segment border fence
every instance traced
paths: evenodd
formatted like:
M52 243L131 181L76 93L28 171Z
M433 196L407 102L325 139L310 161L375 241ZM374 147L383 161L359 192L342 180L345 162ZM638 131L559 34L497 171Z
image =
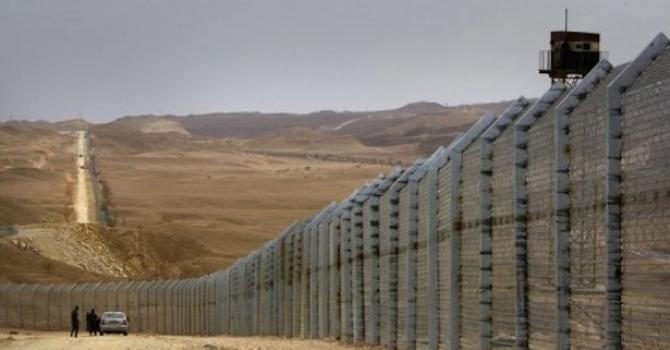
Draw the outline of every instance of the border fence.
M68 328L71 308L126 311L133 332L191 335L261 335L338 340L346 343L380 345L395 349L487 349L498 348L543 349L670 349L670 85L670 41L661 33L631 62L615 67L603 59L577 86L554 85L535 102L520 98L499 116L486 115L455 141L405 169L397 167L366 184L339 203L332 203L311 217L292 224L273 240L223 271L192 279L73 284L0 284L0 326L61 331Z

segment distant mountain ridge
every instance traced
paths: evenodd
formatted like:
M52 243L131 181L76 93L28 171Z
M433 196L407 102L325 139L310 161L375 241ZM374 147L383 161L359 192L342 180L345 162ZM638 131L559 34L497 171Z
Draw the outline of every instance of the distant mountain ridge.
M363 146L372 147L412 146L415 150L413 155L425 155L431 153L436 147L447 144L487 112L501 113L512 101L507 101L467 105L447 106L435 102L417 101L395 109L367 111L343 111L323 110L305 114L279 112L275 113L268 113L249 111L212 113L182 116L170 115L148 115L126 116L105 124L99 124L94 127L98 130L107 129L121 132L124 128L145 134L178 134L182 137L228 138L251 139L262 137L263 141L250 143L257 145L265 144L272 145L284 136L290 138L297 129L303 129L302 135L309 135L314 138L329 138L327 144L335 144L327 135L352 138ZM14 123L28 123L34 126L63 130L91 127L93 125L83 120L71 120L55 123L41 122L10 122ZM304 133L307 129L314 130L313 134ZM284 142L282 144L289 145L298 143Z
M275 136L283 130L298 128L307 128L326 134L351 136L366 146L381 147L412 144L416 145L418 154L428 154L436 147L449 142L487 112L500 113L511 103L507 101L493 103L456 106L446 106L433 102L420 101L411 103L396 109L371 111L340 111L324 110L306 114L248 112L214 113L185 116L157 116L153 115L141 116L130 116L119 119L111 123L140 129L149 121L154 121L158 118L178 123L189 135L220 138L229 137L246 139L260 137L270 133Z

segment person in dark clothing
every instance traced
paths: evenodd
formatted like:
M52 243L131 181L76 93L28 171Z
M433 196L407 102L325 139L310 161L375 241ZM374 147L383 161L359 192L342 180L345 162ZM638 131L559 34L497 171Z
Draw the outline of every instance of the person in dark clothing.
M90 315L91 313L91 330L93 334L97 336L100 330L99 324L100 320L94 309L92 309Z
M72 328L71 329L70 337L74 337L76 338L78 337L79 325L78 310L78 306L75 306L74 310L71 313L71 324Z
M86 323L86 329L91 337L92 334L93 336L93 332L91 318L91 312L87 312L85 315Z

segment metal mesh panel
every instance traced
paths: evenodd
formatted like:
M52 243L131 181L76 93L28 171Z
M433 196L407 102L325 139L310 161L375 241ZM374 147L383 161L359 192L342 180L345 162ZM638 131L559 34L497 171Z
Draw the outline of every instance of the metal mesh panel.
M4 327L8 327L10 318L9 319L10 297L10 292L11 284L7 283L0 285L0 326Z
M251 307L253 317L252 320L252 324L250 328L250 334L258 334L259 330L260 320L260 315L261 311L259 306L260 298L261 281L260 260L260 254L256 253L253 257L253 286L250 291L252 293L250 297Z
M310 232L309 251L310 249L309 279L310 283L309 294L309 308L308 312L309 316L308 323L309 321L309 330L306 334L312 339L317 338L318 330L318 299L317 295L319 286L318 285L319 280L318 277L318 223L311 228Z
M52 285L36 285L33 291L34 295L33 312L33 322L36 329L46 330L50 329L48 321L49 321L49 301L50 303L48 292Z
M363 293L363 212L362 208L360 204L355 204L351 210L351 234L350 238L352 255L351 274L352 307L353 343L363 343L365 333L364 322Z
M340 282L341 318L340 341L351 342L353 338L352 305L351 273L352 269L351 263L352 261L351 236L351 221L349 212L344 212L340 218L340 271L341 280Z
M168 320L170 316L170 305L171 300L169 299L170 293L172 287L173 281L163 281L160 285L157 294L158 311L157 320L157 331L161 333L165 334L169 333L168 326Z
M139 327L142 332L150 331L150 324L149 307L150 303L149 292L150 282L146 281L141 282L137 289L138 304L139 318Z
M556 342L556 277L555 250L553 204L553 196L547 194L552 192L555 185L555 167L553 158L547 155L554 155L554 109L549 109L527 132L528 163L526 173L527 203L527 242L529 341L529 347L549 347Z
M151 283L148 292L148 329L152 332L158 332L158 314L159 316L158 307L158 294L157 289L161 283L157 281Z
M329 323L330 319L329 314L329 307L328 300L330 276L329 271L329 257L330 253L329 244L329 229L330 227L329 222L324 222L319 225L318 232L318 291L317 295L318 299L318 338L324 338L328 337L329 331Z
M416 276L416 235L417 231L416 224L416 182L410 181L400 190L399 199L398 253L398 294L397 301L398 305L397 312L397 345L399 349L413 349L415 344L416 310L415 280Z
M380 201L379 254L379 281L380 285L379 289L380 307L379 321L380 333L380 343L390 348L395 347L397 329L396 325L397 319L397 241L398 219L398 195L395 189L391 189L382 195Z
M604 186L606 179L605 160L605 87L621 71L620 67L614 69L572 113L569 117L570 132L569 136L570 158L570 223L571 227L570 248L571 270L571 342L575 347L586 348L598 348L603 341L605 287L604 270L605 191Z
M48 285L46 292L47 305L46 306L46 321L48 330L57 330L62 329L60 322L60 311L59 307L60 303L59 300L60 296L59 291L62 285ZM4 315L1 308L0 311L0 321ZM0 303L0 309L2 306L1 301ZM2 289L0 286L0 294Z
M292 309L293 311L293 302L294 298L293 293L293 278L294 274L293 269L293 260L294 262L293 253L293 235L291 231L283 240L282 244L283 244L283 290L282 301L283 319L282 321L284 329L282 334L286 336L291 336L293 328L292 324L293 318Z
M623 136L622 168L623 182L622 186L623 204L622 212L623 272L623 306L622 335L624 347L628 349L670 349L670 273L667 268L670 261L670 236L667 231L670 221L670 142L670 125L667 121L670 116L670 78L667 70L670 65L670 50L666 49L624 94L622 124Z
M231 311L230 308L230 293L229 295L230 287L229 278L230 274L229 269L222 273L221 280L220 280L218 297L219 297L220 312L218 317L220 324L220 334L231 334L229 320Z
M238 263L231 269L230 288L230 307L231 311L230 316L230 326L231 334L236 335L241 334L240 327L241 314L240 301L242 289L243 282L242 277L242 270Z
M310 295L311 281L310 277L311 267L311 227L307 227L303 232L302 241L302 262L301 269L302 281L301 285L302 289L300 301L300 335L303 339L309 337L310 331Z
M302 279L302 264L303 258L302 253L303 249L302 244L302 230L298 230L293 236L293 300L293 314L292 318L293 330L293 337L300 337L301 321Z
M263 335L267 335L267 330L268 326L267 321L269 315L268 292L268 280L267 282L268 268L267 263L269 251L267 245L261 249L259 256L259 276L260 274L259 282L260 284L258 288L259 292L259 325L257 334Z
M491 164L492 168L491 179L491 235L492 257L492 339L493 345L514 345L515 326L516 276L514 233L514 218L513 214L514 198L513 188L514 180L514 133L513 127L509 126L491 143Z
M449 317L450 313L451 269L450 253L451 248L450 243L453 227L452 218L451 195L452 163L450 162L440 169L438 176L438 191L437 198L438 212L437 216L438 220L438 281L438 293L439 323L438 342L439 348L443 350L451 348L451 340L449 336L451 321Z
M329 312L329 336L336 339L339 338L341 326L340 311L340 234L339 217L334 217L329 224L329 290L328 294Z
M364 223L363 254L364 274L363 273L364 293L365 336L366 343L375 345L379 343L379 199L377 195L373 195L365 202L363 215Z
M428 177L424 176L419 183L418 187L417 214L417 219L416 284L416 349L428 349L428 345L429 341L428 336L429 322L428 315L430 307L434 307L434 305L429 305L428 272L428 223L429 217L428 198L429 194L428 181Z
M460 314L461 334L460 344L462 349L479 349L479 272L480 260L479 251L481 230L479 221L481 210L480 175L482 151L480 141L476 141L463 152L461 192L462 196L462 215L460 275L461 287L460 299L461 310Z
M167 334L176 334L174 322L175 318L175 310L177 306L176 294L179 286L179 281L173 280L168 282L163 291L164 307L165 317L163 321L163 332Z

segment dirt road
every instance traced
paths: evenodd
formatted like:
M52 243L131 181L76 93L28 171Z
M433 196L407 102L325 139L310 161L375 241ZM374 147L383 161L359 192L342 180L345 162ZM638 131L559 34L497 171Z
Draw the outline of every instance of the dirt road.
M87 161L88 157L88 144L87 133L84 131L77 131L77 153L76 157L77 173L77 181L75 193L74 207L75 209L77 223L90 223L91 220L89 185L90 181Z
M79 349L111 350L128 349L163 349L167 350L178 349L233 350L341 350L354 349L361 350L382 349L377 347L346 346L331 342L262 337L227 337L223 336L209 337L142 335L130 335L126 337L117 335L110 335L93 337L80 331L80 337L76 339L72 338L65 332L38 332L18 330L12 332L19 334L10 334L10 330L1 330L0 335L0 349L34 349L38 350Z

